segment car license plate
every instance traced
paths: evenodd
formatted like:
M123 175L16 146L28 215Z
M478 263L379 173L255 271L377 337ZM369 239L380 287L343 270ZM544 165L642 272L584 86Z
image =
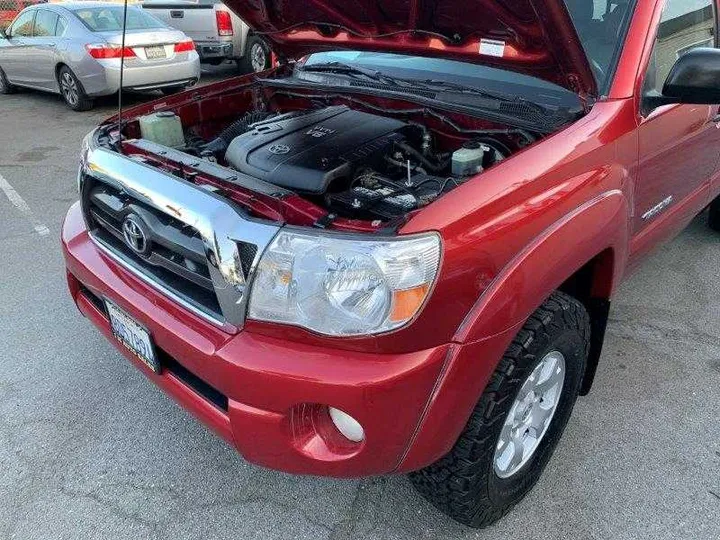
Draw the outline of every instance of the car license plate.
M109 317L112 331L115 337L138 358L156 373L160 373L161 368L159 362L156 357L152 340L148 331L131 317L109 300L104 300Z
M151 47L145 47L146 59L157 59L166 58L166 54L164 46L155 46Z

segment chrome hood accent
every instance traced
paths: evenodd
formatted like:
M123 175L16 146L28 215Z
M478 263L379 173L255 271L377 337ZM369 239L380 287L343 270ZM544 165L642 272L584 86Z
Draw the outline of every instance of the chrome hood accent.
M194 229L201 236L211 279L224 320L214 322L226 329L228 324L237 330L244 326L249 288L257 263L267 247L280 229L281 225L253 219L238 206L217 194L153 167L138 159L127 157L105 148L94 146L90 143L81 165L80 178L88 176L119 189L136 200ZM238 242L253 244L257 247L252 262L244 272ZM161 283L159 289L164 290Z

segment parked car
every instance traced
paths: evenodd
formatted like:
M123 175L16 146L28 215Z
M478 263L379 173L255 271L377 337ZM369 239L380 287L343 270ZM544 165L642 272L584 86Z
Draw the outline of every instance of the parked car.
M123 7L115 4L81 2L62 4L46 4L30 7L22 11L0 38L0 94L13 92L16 87L27 87L61 94L69 108L80 111L92 108L94 97L116 93L120 87L120 73L121 59L124 55L123 89L133 91L160 89L165 94L174 93L196 83L200 76L200 64L193 42L184 33L173 29L136 7L128 6L125 48L122 49Z
M251 31L247 25L220 0L147 0L141 4L143 8L167 24L184 32L193 39L202 62L213 65L218 65L227 60L235 61L241 73L260 72L269 68L271 64L270 50L262 39Z
M499 2L383 2L251 2L228 0L228 5L256 31L265 32L284 63L267 72L210 85L200 93L142 105L103 122L83 143L79 183L80 201L70 209L61 233L69 287L78 308L134 365L254 463L294 473L348 477L410 472L413 483L435 506L462 523L481 528L499 519L534 486L554 452L578 396L588 394L599 364L611 299L632 268L709 206L710 226L720 231L720 67L715 0L579 1L514 1L512 17Z

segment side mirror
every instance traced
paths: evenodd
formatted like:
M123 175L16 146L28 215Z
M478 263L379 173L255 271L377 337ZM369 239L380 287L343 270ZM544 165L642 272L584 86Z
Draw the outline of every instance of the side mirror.
M0 29L0 39L8 39L8 37L5 30L1 28Z
M662 105L675 103L688 104L720 104L720 49L708 48L697 48L689 51L681 56L676 62L670 72L664 84L662 94L655 92L648 93L645 97L646 106L652 109Z

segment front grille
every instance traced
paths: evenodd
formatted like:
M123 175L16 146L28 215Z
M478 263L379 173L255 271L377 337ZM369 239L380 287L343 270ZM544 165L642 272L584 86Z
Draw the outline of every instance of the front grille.
M244 324L247 310L248 288L260 256L280 230L282 224L251 218L242 207L227 198L151 165L144 158L127 156L98 145L101 129L87 138L88 149L80 168L81 205L90 236L102 252L144 282L190 312L231 333L239 331ZM193 157L163 146L140 140L133 145L147 147L146 152L161 155L186 167L212 169L209 163L197 163ZM265 193L263 184L248 187Z
M202 239L196 230L134 198L116 187L86 175L83 188L83 208L94 238L123 262L137 269L144 275L161 284L197 309L217 319L221 319L222 315L211 277ZM142 254L132 248L126 239L123 227L128 217L132 217L141 226L148 245Z

